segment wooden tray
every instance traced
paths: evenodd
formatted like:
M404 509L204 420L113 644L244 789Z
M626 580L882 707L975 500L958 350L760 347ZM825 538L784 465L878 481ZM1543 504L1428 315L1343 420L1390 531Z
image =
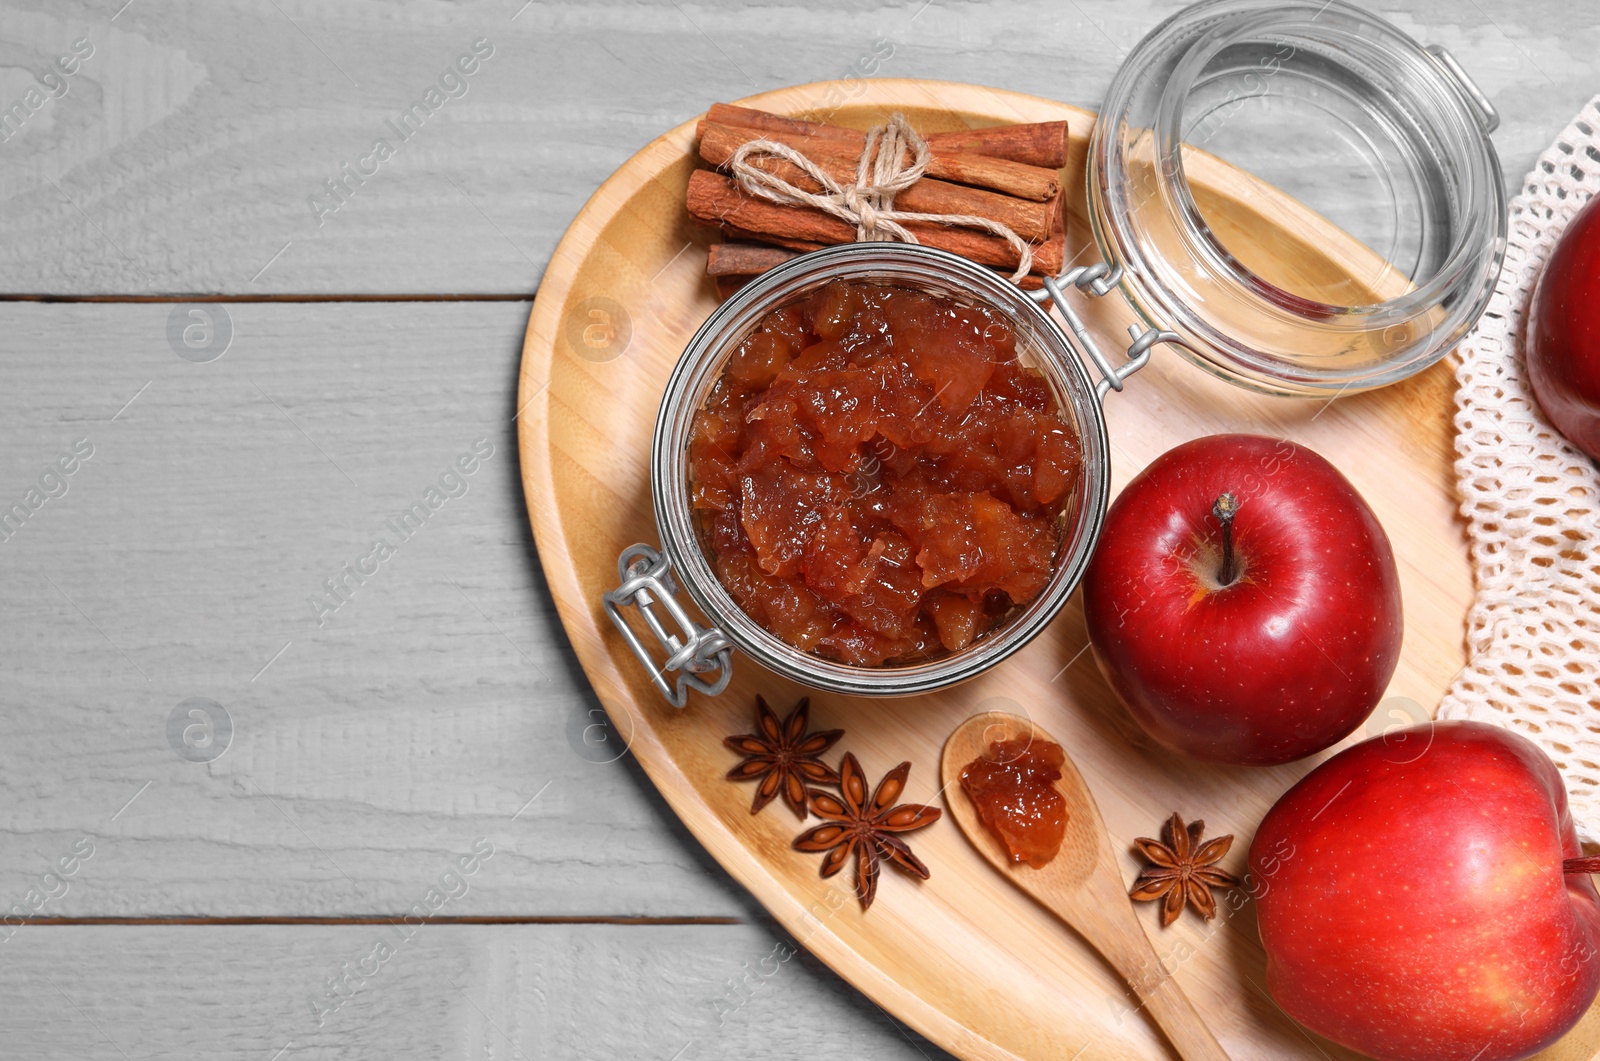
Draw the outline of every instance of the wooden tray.
M1127 989L1083 942L999 877L946 819L910 838L933 875L925 884L886 870L870 914L857 909L850 869L828 882L818 878L819 857L789 849L801 826L781 803L750 816L751 787L722 779L736 759L721 738L751 729L757 691L782 711L804 691L738 656L728 692L677 711L663 703L602 612L600 594L615 585L617 552L633 541L657 542L648 479L651 434L665 379L693 331L717 305L713 285L702 276L709 233L687 221L682 196L695 164L691 121L649 144L603 184L576 218L549 264L527 328L518 401L523 485L547 580L573 645L611 719L670 805L706 847L801 943L889 1011L943 1047L968 1058L1152 1058L1169 1056L1165 1042L1143 1015L1129 1010ZM1405 603L1406 645L1389 693L1432 707L1464 661L1464 620L1473 589L1452 485L1451 378L1443 366L1377 393L1316 402L1267 398L1224 384L1159 347L1153 363L1106 403L1117 488L1160 453L1183 440L1220 431L1256 431L1304 442L1336 463L1375 508L1397 550ZM1309 765L1253 770L1201 766L1155 748L1129 720L1087 655L1082 611L1075 598L1043 636L994 671L955 690L897 701L813 695L813 726L847 730L836 752L853 750L873 780L903 759L913 761L906 800L938 802L937 763L945 736L970 713L997 708L1030 715L1065 742L1094 791L1130 880L1137 870L1131 838L1154 834L1173 810L1238 838L1226 865L1240 873L1250 837L1267 808ZM1236 1060L1355 1056L1296 1027L1267 996L1253 910L1160 930L1153 905L1141 911L1153 943ZM752 97L750 106L866 127L899 110L924 131L1060 118L1070 122L1073 152L1064 177L1074 189L1068 256L1093 261L1082 195L1084 154L1094 115L1056 102L980 87L911 79L804 85ZM1379 278L1383 265L1371 252L1283 194L1214 160L1194 182L1229 246L1255 245L1283 262L1283 279L1335 270ZM1117 298L1103 298L1082 311L1107 348L1119 348L1132 315ZM1594 1012L1546 1058L1590 1059L1600 1047L1600 1017ZM604 341L625 322L632 334L618 357Z

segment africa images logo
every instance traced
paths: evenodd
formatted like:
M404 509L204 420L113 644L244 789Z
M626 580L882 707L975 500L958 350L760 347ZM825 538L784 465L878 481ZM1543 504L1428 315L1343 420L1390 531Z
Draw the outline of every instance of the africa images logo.
M336 176L323 180L324 192L308 195L308 202L319 227L348 203L360 188L397 154L400 148L420 132L425 122L444 108L449 101L466 95L470 88L469 77L478 73L495 51L493 43L486 37L472 43L470 51L464 52L421 95L395 118L385 119L385 135L374 139L369 152L359 157L353 165L350 161L341 162Z
M0 542L7 542L22 529L23 525L50 501L65 496L70 488L70 478L94 455L95 447L88 438L81 438L72 444L70 451L63 453L39 475L36 486L30 486L20 501L0 510Z
M396 555L400 546L415 537L427 520L450 500L464 496L470 488L469 478L494 455L495 447L486 437L472 443L471 452L460 454L454 463L407 508L383 521L387 534L372 538L367 552L352 563L345 562L340 571L323 581L324 593L308 595L308 602L319 627L353 598L358 589L366 585L368 579L378 574L382 565Z
M64 54L55 59L55 68L38 77L38 83L28 87L21 97L0 110L0 143L8 142L19 133L33 115L41 110L49 103L67 95L71 87L70 79L78 74L83 63L95 54L95 45L87 38L81 38L71 44L71 54Z

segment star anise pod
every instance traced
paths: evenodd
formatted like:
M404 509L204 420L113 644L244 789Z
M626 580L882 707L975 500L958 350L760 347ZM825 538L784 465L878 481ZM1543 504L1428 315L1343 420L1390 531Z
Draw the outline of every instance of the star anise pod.
M887 773L868 800L866 782L859 763L851 753L845 753L839 771L840 796L817 790L810 791L811 810L827 822L803 833L792 844L797 851L826 852L819 874L825 879L838 873L853 852L857 857L857 894L863 911L869 908L875 896L881 858L907 873L927 880L930 872L897 834L922 828L938 820L943 812L935 807L911 804L894 805L903 789L911 764L906 761Z
M726 737L724 744L747 757L726 774L727 780L744 781L760 779L751 807L751 814L758 813L781 792L785 802L801 821L807 816L807 782L838 784L839 774L817 758L844 736L842 728L808 734L809 698L802 698L782 723L760 695L756 697L759 733Z
M1186 903L1208 921L1215 916L1216 906L1212 888L1240 888L1240 880L1214 866L1230 851L1233 835L1219 837L1201 844L1205 822L1197 820L1186 827L1181 817L1176 813L1163 825L1163 841L1139 837L1133 843L1150 864L1138 874L1129 895L1138 902L1162 899L1161 920L1163 927L1169 926L1180 916Z

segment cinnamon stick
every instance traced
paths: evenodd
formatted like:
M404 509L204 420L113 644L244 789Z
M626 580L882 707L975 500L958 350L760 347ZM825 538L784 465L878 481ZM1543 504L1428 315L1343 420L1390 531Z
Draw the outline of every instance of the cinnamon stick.
M820 140L831 140L848 144L855 141L858 153L865 140L865 133L845 127L793 118L755 109L723 103L713 103L708 109L705 121L723 125Z
M1064 120L1038 123L1027 123L923 134L930 145L945 150L977 154L1050 169L1060 169L1067 164L1069 137L1067 124Z
M1026 241L1040 241L1050 236L1058 207L1057 198L1038 202L925 177L898 194L894 201L895 210L948 215L976 215L1005 224ZM739 148L754 138L749 131L703 121L700 128L699 153L707 163L723 166ZM829 143L808 145L803 154L840 184L852 184L856 177L857 157ZM823 188L797 167L781 159L767 156L748 159L749 163L805 191L818 192Z
M930 146L953 152L974 153L1042 168L1059 169L1066 164L1068 152L1068 127L1066 121L1036 122L923 134ZM853 145L857 155L864 143L864 133L849 128L790 118L758 110L715 102L708 110L707 120L730 126L833 140Z
M742 229L734 224L723 224L719 226L728 240L772 244L784 249L802 253L820 249L828 244L815 241L792 239ZM706 222L713 224L717 222Z
M686 199L689 214L700 222L725 228L732 227L763 241L787 245L792 241L798 243L841 244L855 241L855 228L819 210L780 205L744 194L733 181L717 173L701 170L691 174ZM924 245L955 253L985 265L1014 269L1019 263L1019 256L1007 240L985 233L928 222L906 222L905 227ZM1064 263L1065 235L1059 232L1033 246L1034 272L1052 275L1060 271Z
M969 152L954 151L930 145L930 156L926 174L930 177L974 186L1033 201L1048 201L1060 191L1059 174L1055 170ZM759 137L790 146L809 156L816 153L857 158L865 144L865 134L858 131L774 116L769 123L774 128L756 128ZM709 126L720 125L730 128L752 128L709 119L699 122L696 133L704 140ZM743 110L719 104L713 106L712 113L722 114L726 109ZM797 129L777 126L801 126L807 128Z
M759 274L799 256L799 252L776 246L742 242L726 242L712 245L708 249L706 275L714 277L727 276L749 276Z

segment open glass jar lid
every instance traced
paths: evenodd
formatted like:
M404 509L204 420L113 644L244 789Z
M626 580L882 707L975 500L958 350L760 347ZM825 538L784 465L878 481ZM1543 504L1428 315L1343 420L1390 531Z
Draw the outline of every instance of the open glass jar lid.
M1088 207L1098 247L1125 297L1149 324L1176 332L1185 355L1208 371L1257 390L1300 396L1355 391L1390 384L1435 363L1460 340L1488 303L1505 250L1506 206L1498 160L1488 135L1497 123L1496 113L1447 52L1422 46L1395 26L1342 0L1212 0L1186 8L1156 28L1134 49L1113 80L1089 146ZM1249 196L1254 213L1276 219L1287 234L1269 256L1230 230L1217 198ZM1357 237L1370 254L1332 251L1349 241L1323 238L1336 229ZM1243 183L1215 179L1220 160L1260 179Z
M603 596L604 607L664 698L681 708L693 691L715 696L727 686L734 650L800 683L843 694L896 696L942 689L978 675L1016 651L1048 625L1076 588L1098 538L1109 497L1109 448L1101 402L1164 345L1241 387L1291 396L1335 395L1394 383L1440 360L1471 327L1492 294L1505 249L1506 211L1498 161L1489 139L1496 113L1451 57L1342 0L1204 0L1159 25L1136 47L1114 80L1088 147L1087 207L1102 262L1077 263L1030 296L991 270L945 252L903 243L856 243L816 250L760 275L719 307L691 340L666 387L652 446L652 498L661 549L634 544L619 557L617 587ZM717 550L695 501L694 425L734 355L771 314L800 305L840 280L951 299L1015 338L1015 359L1054 398L1047 425L1075 438L1083 472L1053 511L1054 558L1035 593L1002 601L988 629L945 654L858 666L787 641L762 625L719 575ZM1143 320L1124 353L1100 349L1069 297L1104 297L1116 291ZM1276 247L1240 238L1238 218L1254 216L1283 234ZM710 624L702 626L677 600L679 585ZM631 627L623 612L635 611L644 630ZM821 520L819 502L799 514Z

